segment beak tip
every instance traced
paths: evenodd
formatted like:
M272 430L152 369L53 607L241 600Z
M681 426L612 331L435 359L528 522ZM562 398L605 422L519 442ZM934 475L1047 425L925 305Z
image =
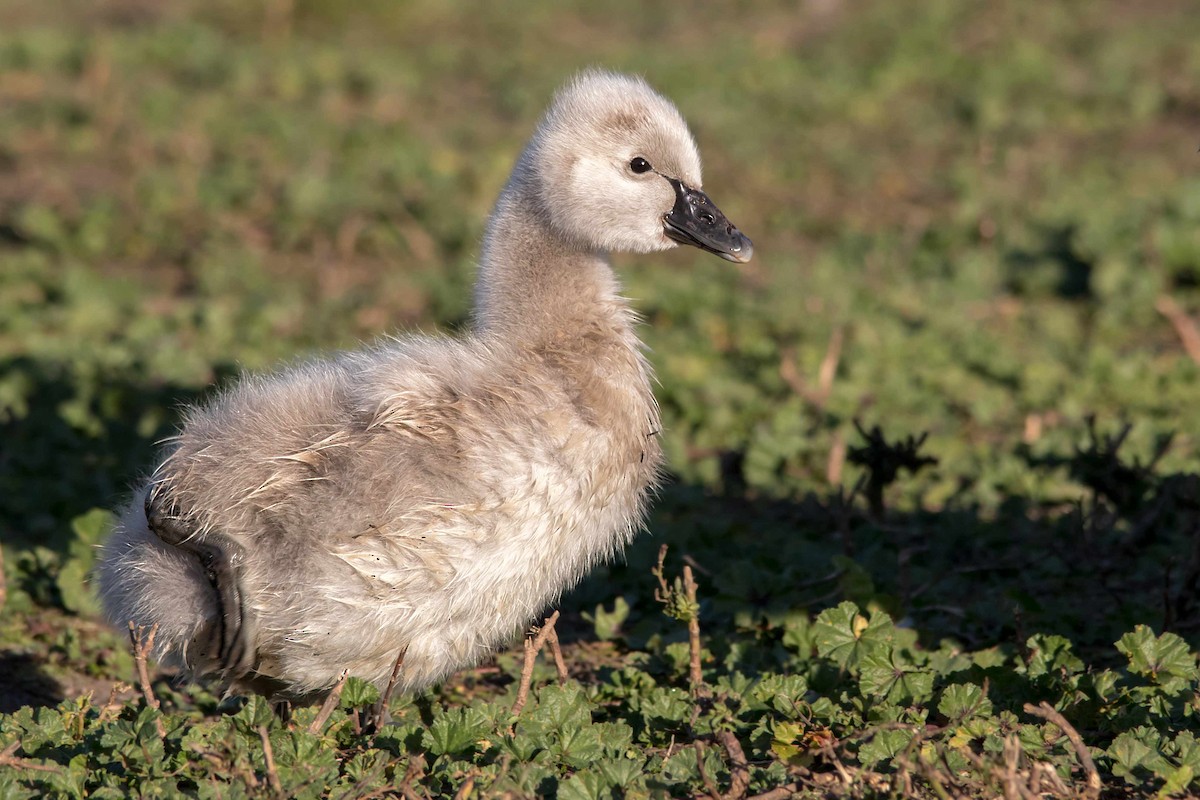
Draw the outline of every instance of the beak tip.
M728 256L728 260L737 263L747 263L751 261L753 254L753 243L746 236L742 235L737 247L729 251Z

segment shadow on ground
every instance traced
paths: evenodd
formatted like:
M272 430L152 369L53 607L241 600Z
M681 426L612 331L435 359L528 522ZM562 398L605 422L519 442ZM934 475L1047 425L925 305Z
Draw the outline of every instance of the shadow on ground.
M1109 438L1069 457L1045 462L1027 458L1031 469L1067 468L1086 488L1076 504L1051 508L1011 495L994 511L971 506L916 513L869 513L866 502L847 503L842 496L810 496L798 501L722 496L689 485L669 485L655 509L650 530L632 545L623 564L600 569L563 602L564 609L592 612L598 604L610 609L619 594L632 606L626 628L636 631L641 620L661 615L653 599L651 570L663 545L668 546L668 571L678 574L685 559L697 572L707 630L765 631L797 609L814 614L845 599L886 610L902 625L914 628L929 647L946 638L972 650L999 645L1021 650L1035 633L1065 635L1089 663L1122 663L1112 644L1137 624L1177 632L1196 645L1200 638L1200 478L1194 474L1157 475L1150 467L1121 462L1118 442ZM583 637L594 635L592 624L578 618L567 629Z
M594 640L599 626L585 617L614 613L620 597L630 610L617 626L617 637L636 649L655 637L684 637L684 630L660 614L651 573L662 545L668 545L667 573L677 575L685 559L698 573L704 633L718 658L737 642L753 644L738 662L741 670L775 666L782 620L798 613L814 614L845 599L887 611L931 647L948 638L969 650L998 646L1020 651L1033 633L1066 635L1089 664L1118 663L1112 643L1138 623L1179 633L1196 645L1200 624L1200 476L1157 474L1153 467L1122 462L1119 439L1094 439L1094 447L1055 460L1026 458L1031 470L1067 468L1088 489L1074 506L1049 508L1015 495L991 511L968 505L902 515L860 497L810 495L799 499L748 497L745 492L719 493L681 483L668 484L655 506L648 533L640 534L619 564L601 567L563 600L560 631L567 643ZM10 555L10 583L40 604L53 607L64 602L54 564L30 555L38 546L65 558L72 541L70 520L95 506L114 508L155 453L155 441L172 432L174 409L199 399L202 393L183 386L146 386L125 376L82 376L69 365L17 360L0 363L0 389L6 415L0 426L0 524ZM12 676L0 700L5 708L56 703L64 694L37 656L20 649L0 654L0 674Z
M25 706L55 706L65 698L64 689L59 682L47 674L40 660L32 654L8 651L0 653L0 673L6 676L4 681L0 684L0 714L12 713Z

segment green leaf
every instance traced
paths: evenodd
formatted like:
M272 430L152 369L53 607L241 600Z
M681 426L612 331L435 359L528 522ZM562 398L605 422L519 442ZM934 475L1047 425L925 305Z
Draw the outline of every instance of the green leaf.
M474 707L447 710L436 714L435 718L422 738L423 747L435 756L457 754L473 749L492 729L492 724L488 717L479 709Z
M1113 670L1103 670L1091 674L1092 691L1098 699L1106 702L1110 700L1115 696L1116 686L1121 676Z
M610 641L620 637L622 625L628 617L631 609L624 597L619 595L614 599L612 611L607 611L602 604L596 604L594 613L590 614L585 612L581 614L584 619L593 623L595 634L600 641Z
M270 727L276 718L269 702L260 695L252 695L246 699L246 703L232 718L233 723L247 736L258 737L258 728L262 726Z
M647 692L641 704L642 715L648 719L655 719L681 723L690 717L692 709L692 704L690 698L686 692L674 687L656 687Z
M834 608L825 610L818 615L814 628L814 639L820 656L834 660L843 669L854 669L870 654L886 650L890 645L894 628L891 618L882 611L872 612L869 619L862 616L854 603L847 601Z
M0 770L0 796L8 800L27 800L41 796L41 793L23 786L18 779L18 771L10 769Z
M861 765L868 768L884 761L889 761L904 750L911 741L914 735L912 731L900 729L878 730L872 738L860 747L858 757Z
M634 733L632 727L623 722L607 722L603 723L595 723L594 727L599 732L606 751L618 755L623 755L633 747L633 737Z
M862 696L873 699L882 699L889 703L901 703L907 701L923 701L932 695L933 673L927 670L913 668L904 662L898 651L887 652L881 648L868 653L863 659L859 671L859 688Z
M67 610L80 614L99 614L100 608L92 589L86 582L95 560L96 546L106 538L114 523L114 514L104 509L95 508L74 518L70 524L74 535L68 547L67 557L57 576L56 581L63 605Z
M596 768L604 778L608 785L618 788L625 789L638 785L644 779L644 758L608 758L597 762ZM606 747L610 747L610 743L606 741Z
M1191 731L1182 731L1173 742L1174 753L1173 757L1179 764L1191 767L1194 774L1200 775L1200 739Z
M347 678L340 699L340 707L344 709L365 709L375 704L380 699L380 691L375 685L359 678L351 676Z
M1081 671L1084 666L1082 661L1073 654L1071 642L1062 636L1037 634L1026 640L1029 653L1028 675L1033 678L1049 675L1070 675Z
M813 636L813 625L807 613L795 613L789 615L784 623L784 633L782 639L783 646L791 651L795 652L805 660L809 657L814 647Z
M101 508L93 508L88 511L73 518L71 522L71 526L74 537L69 550L73 556L80 557L93 553L94 546L103 542L110 532L115 522L115 517L111 511Z
M603 755L604 747L601 737L601 728L590 723L565 727L558 733L557 756L561 762L576 768L581 768L593 763Z
M580 770L559 784L557 796L560 800L606 800L611 797L610 784L600 773L590 770Z
M1163 778L1175 770L1163 754L1163 741L1158 732L1151 728L1142 726L1133 730L1122 733L1113 742L1105 752L1112 760L1112 772L1115 776L1123 778L1129 785L1140 785L1143 781L1143 771Z
M1171 770L1169 774L1165 776L1165 781L1160 791L1156 794L1156 798L1166 798L1182 794L1187 791L1195 778L1196 774L1192 766L1185 764Z
M792 759L797 759L801 752L801 748L798 740L806 730L806 726L800 722L782 722L774 726L771 750L777 757L786 762L792 763Z
M1163 683L1161 676L1194 680L1197 676L1196 656L1191 653L1185 641L1175 633L1167 632L1157 638L1149 627L1139 624L1134 631L1125 634L1116 644L1117 649L1128 657L1131 671L1146 676L1159 683Z
M938 712L949 719L955 721L961 721L977 716L990 716L993 708L991 701L984 695L981 687L974 684L954 684L944 689L938 706Z
M555 684L544 686L538 693L538 702L534 715L535 719L556 729L591 724L591 706L578 683L569 683L562 686Z
M808 690L808 682L803 675L767 675L755 684L748 693L747 698L754 707L768 707L786 716L796 716L799 704Z

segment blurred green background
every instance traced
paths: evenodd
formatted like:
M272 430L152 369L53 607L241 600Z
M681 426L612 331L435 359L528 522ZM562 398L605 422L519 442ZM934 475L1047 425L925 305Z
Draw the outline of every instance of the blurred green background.
M448 795L476 774L483 791L641 797L709 791L690 746L718 728L735 731L751 754L753 792L832 770L809 750L832 740L858 780L874 769L898 786L915 746L967 794L998 797L997 763L1013 749L1071 781L1074 749L1023 704L1049 700L1080 729L1109 784L1185 792L1200 772L1195 699L1200 608L1200 21L1195 2L985 2L978 0L645 3L269 0L0 0L0 527L6 592L0 610L0 739L47 763L41 771L0 769L0 795L175 792L186 785L222 797L242 780L220 758L267 778L257 726L271 724L278 751L322 753L320 782L280 760L288 791L362 790L367 757L399 776L428 755L431 785ZM541 690L514 737L508 712L519 648L401 704L390 740L359 737L343 711L337 741L278 726L260 702L229 718L203 689L156 683L172 732L164 743L130 691L127 641L101 625L87 575L112 517L188 405L242 373L403 331L455 331L465 324L485 216L553 90L588 65L639 73L680 105L706 157L705 189L755 243L755 261L737 267L693 250L616 260L657 368L672 478L624 562L601 568L563 601L559 626L576 683ZM703 709L681 699L688 659L684 625L661 614L650 569L663 543L672 577L686 557L698 576L705 676L722 699ZM591 737L591 751L562 754L537 731L569 701L571 724ZM918 451L937 462L898 472L895 442L928 434ZM707 768L725 786L732 778L714 742ZM222 754L210 763L190 756L186 743Z
M706 157L705 189L756 244L756 261L738 268L691 250L616 262L647 323L675 481L629 560L583 588L575 607L649 590L644 569L663 540L729 568L716 584L735 610L826 605L795 588L849 553L862 580L839 593L898 613L951 604L958 615L917 620L924 635L961 635L980 646L1024 634L1023 624L1110 644L1132 622L1161 623L1162 564L1177 559L1166 590L1188 591L1188 540L1164 536L1138 549L1137 588L1103 586L1133 604L1098 625L1091 592L1072 585L1123 570L1086 561L1126 550L1082 536L1071 515L1095 492L1069 463L1094 414L1101 434L1132 424L1121 457L1145 463L1174 435L1155 467L1162 476L1198 470L1200 367L1184 345L1200 320L1200 16L1189 2L757 2L504 4L477 2L199 2L3 0L0 4L0 531L8 563L10 605L93 612L83 579L105 518L88 510L116 508L176 423L180 409L239 373L403 330L453 330L466 322L474 260L488 210L553 89L587 65L640 73L680 105ZM863 473L845 454L861 442L854 418L896 437L929 433L924 450L940 461L886 489L888 525L856 517L857 547L848 547L829 517L813 511ZM913 589L972 562L1006 565L994 578L1004 601L979 593L976 577L944 581L922 599ZM9 618L8 637L24 642L36 633Z

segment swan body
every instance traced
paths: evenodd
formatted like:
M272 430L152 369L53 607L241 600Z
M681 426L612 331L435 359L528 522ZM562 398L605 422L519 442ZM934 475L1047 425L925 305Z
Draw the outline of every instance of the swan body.
M311 699L334 684L343 671L383 686L403 650L398 689L422 689L502 646L597 563L614 557L640 528L662 464L658 412L632 313L609 266L609 252L652 252L687 242L735 261L749 260L752 245L702 194L699 153L678 110L640 79L593 70L561 89L521 156L489 220L482 251L472 328L464 337L411 337L245 379L206 406L190 409L153 476L125 511L102 553L97 577L106 614L114 625L157 625L155 656L197 675L217 675L234 691L254 690L283 699Z

